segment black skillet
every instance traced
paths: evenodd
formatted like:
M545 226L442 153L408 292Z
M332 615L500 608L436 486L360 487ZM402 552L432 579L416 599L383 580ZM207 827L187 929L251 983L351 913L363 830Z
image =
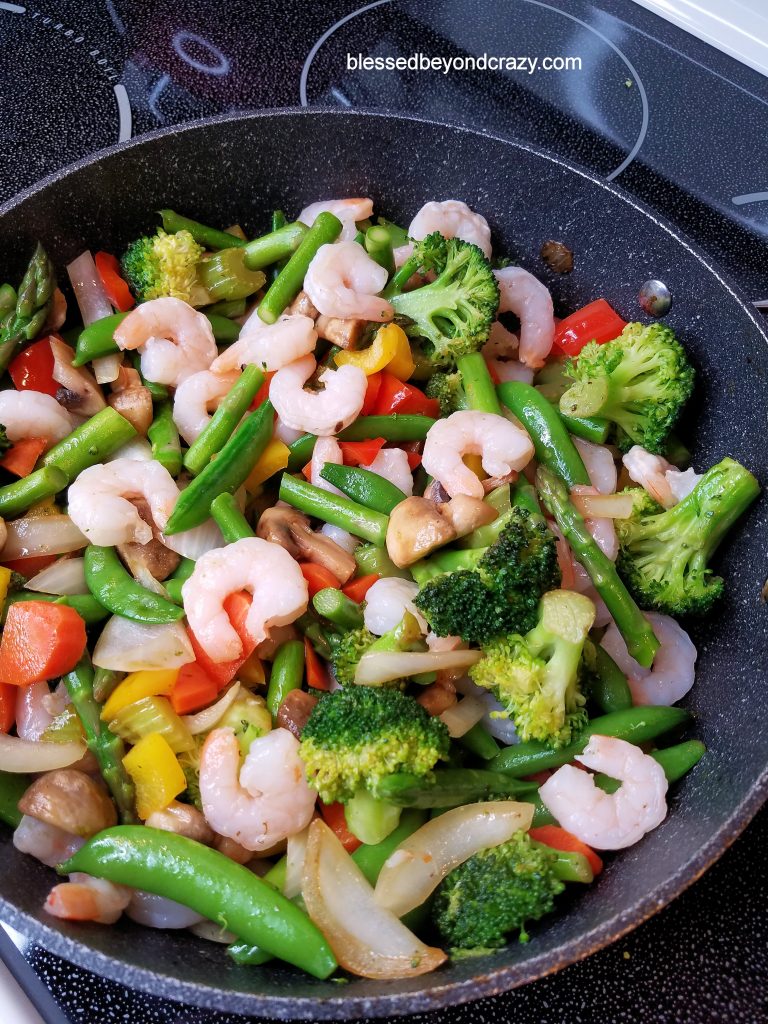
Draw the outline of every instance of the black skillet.
M461 198L486 216L493 228L495 251L512 257L548 282L560 316L602 295L628 320L641 317L637 289L648 278L660 278L672 290L673 304L668 318L698 369L698 385L686 429L698 470L730 454L768 482L767 338L747 303L694 246L621 191L568 164L497 137L411 118L352 112L285 111L221 117L156 133L88 158L38 184L0 209L0 280L18 278L38 237L61 268L85 248L116 251L157 223L156 209L169 206L216 226L239 222L253 235L267 229L270 210L279 207L295 215L309 201L348 195L373 196L377 211L405 224L427 199ZM418 1012L494 994L554 971L609 943L647 918L694 881L730 844L758 809L768 789L768 693L767 612L759 597L768 570L765 502L755 507L717 558L728 583L727 597L710 620L691 629L700 652L696 686L685 702L697 718L693 732L707 744L709 754L672 793L668 820L636 846L610 860L600 880L562 913L540 923L527 946L515 942L495 955L453 963L430 975L406 982L318 982L286 967L242 968L230 963L222 948L183 932L151 931L125 921L113 927L71 925L48 918L40 909L55 874L12 848L10 831L2 830L3 869L0 875L0 916L48 949L96 972L148 992L202 1006L283 1018L348 1018ZM566 277L551 276L538 256L541 243L550 237L564 242L575 251L575 270Z

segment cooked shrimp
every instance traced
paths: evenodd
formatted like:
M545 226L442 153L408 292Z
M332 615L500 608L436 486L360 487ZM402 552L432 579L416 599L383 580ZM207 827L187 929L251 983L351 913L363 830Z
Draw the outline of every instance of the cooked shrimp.
M381 322L390 321L393 315L392 305L377 295L387 283L387 271L374 261L362 246L353 241L342 241L332 244L322 245L313 258L305 275L304 289L319 312L326 316L340 318L353 318Z
M203 811L209 824L217 833L233 839L252 852L267 849L277 842L303 830L312 818L317 794L309 787L298 751L299 741L286 729L276 728L264 736L254 739L241 769L239 744L231 728L217 728L210 733L203 747L200 764L199 781Z
M278 417L276 417L273 436L288 446L295 442L300 437L303 435L303 431L290 427L286 424Z
M360 413L364 403L368 379L360 368L352 365L344 365L335 370L328 368L319 375L319 381L324 387L322 391L305 390L304 385L314 373L317 365L312 355L297 360L278 371L272 379L270 386L270 398L280 418L286 426L319 436L335 435L354 421Z
M363 467L368 470L379 475L399 488L407 496L411 496L413 492L413 478L406 452L398 448L382 448L377 454L374 460Z
M202 370L186 378L176 389L173 406L173 419L181 435L190 446L212 419L208 408L215 408L226 395L239 377L239 372L222 373Z
M634 703L638 705L671 705L682 699L693 688L697 650L686 631L671 617L658 613L650 612L645 614L660 644L651 670L641 667L629 654L624 640L615 623L611 623L601 641L603 647L627 676Z
M486 219L473 211L466 203L457 200L429 201L417 212L408 229L408 235L412 238L420 240L437 231L446 238L458 238L477 245L488 258L491 254L491 232Z
M483 499L484 491L481 481L461 460L465 454L477 454L481 456L483 469L491 476L501 477L524 468L534 454L533 444L525 431L500 415L471 411L458 411L446 418L437 420L427 433L422 459L425 472L434 477L451 497L461 494Z
M13 834L13 846L21 852L29 854L47 866L54 867L68 859L84 844L85 838L72 834L52 824L24 815Z
M482 349L484 357L496 360L516 359L519 348L519 340L517 335L507 329L498 319L492 324L488 339Z
M196 372L208 369L218 353L210 324L204 315L182 300L170 297L161 297L141 304L131 311L115 330L113 339L121 349L141 349L141 372L146 379L174 387Z
M213 372L219 374L239 369L249 364L256 364L266 371L275 371L302 357L312 353L317 343L317 335L313 321L310 317L301 315L282 315L273 325L266 325L256 316L250 318L237 341L216 358L210 367Z
M534 369L542 367L551 350L554 339L555 328L552 298L547 288L536 278L521 267L507 267L494 271L500 290L499 313L514 312L520 320L519 358L527 366Z
M321 201L313 203L303 209L297 219L310 228L319 214L323 212L330 212L340 220L342 224L341 240L353 240L357 232L356 222L367 220L373 213L373 202L370 198L359 197Z
M223 607L223 602L230 595L247 589L253 596L245 627L248 633L257 644L268 636L270 627L291 623L306 610L308 598L307 585L297 563L285 549L274 543L254 537L242 539L225 547L211 550L199 557L193 572L182 588L183 605L191 628L201 646L214 662L225 662L236 658L242 654L242 644Z
M134 541L140 544L148 543L153 537L153 527L143 520L131 499L143 498L149 507L155 526L162 531L179 496L178 487L168 471L158 461L140 461L124 457L105 464L98 464L84 470L70 486L68 494L70 518L94 545L114 546Z
M666 508L674 506L691 492L701 478L691 467L683 473L662 457L650 453L637 444L623 456L622 461L631 479L642 486L654 500Z
M70 881L54 886L48 896L43 909L52 916L67 920L90 921L106 924L111 924L117 921L131 900L132 890L126 886L120 885L82 873L74 873L69 876Z
M32 437L45 438L49 448L74 430L75 423L69 412L65 409L50 395L30 390L19 391L13 390L5 390L0 393L0 421L4 426L8 439L13 442Z
M407 611L417 618L423 634L427 632L428 624L412 601L419 589L418 585L407 580L391 577L385 577L375 582L367 591L364 618L365 626L374 634L381 636L398 625Z
M574 437L573 441L581 456L593 487L598 494L611 494L615 492L617 483L617 470L613 454L608 447Z
M339 489L324 479L321 475L322 470L326 464L343 465L343 456L342 451L335 437L318 437L312 454L310 479L312 484L332 494L339 495L344 494Z
M205 920L203 916L176 901L142 890L137 889L130 892L129 902L125 909L126 915L134 921L147 927L162 929L178 929L185 928Z
M618 555L618 541L613 520L609 518L597 517L591 517L584 520L587 528L598 546L611 561L615 561ZM596 487L592 486L577 485L572 488L572 495L596 495L600 493Z
M589 774L571 765L562 766L539 787L540 798L562 827L593 847L605 850L623 849L634 844L663 821L667 813L666 796L668 784L663 768L651 757L643 753L639 747L620 739L593 734L582 754L575 757L577 761L596 772L602 772L623 784L613 795L606 793L597 787Z

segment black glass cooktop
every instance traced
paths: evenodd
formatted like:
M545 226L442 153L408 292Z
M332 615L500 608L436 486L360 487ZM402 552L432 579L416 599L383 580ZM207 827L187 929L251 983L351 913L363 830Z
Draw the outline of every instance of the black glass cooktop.
M43 0L32 3L0 3L0 201L46 174L94 150L158 127L221 112L296 105L364 107L408 112L474 126L527 141L584 166L642 199L701 243L753 300L768 298L768 80L627 0L397 0L264 3L252 0ZM764 814L715 869L667 910L625 940L558 975L498 999L418 1019L419 1024L583 1021L768 1022L764 999L768 970L765 917L768 889L763 868L768 822ZM156 1021L160 1024L234 1024L239 1018L188 1008L129 992L32 947L24 951L73 1022ZM483 57L509 59L501 69L467 66ZM545 60L571 60L570 69L544 70Z

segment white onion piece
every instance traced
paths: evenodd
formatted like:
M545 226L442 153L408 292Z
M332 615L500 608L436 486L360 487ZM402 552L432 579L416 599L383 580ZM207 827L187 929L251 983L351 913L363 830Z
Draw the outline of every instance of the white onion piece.
M329 524L324 524L319 532L328 537L344 550L351 554L361 542L360 538L355 537L342 528Z
M140 563L135 566L133 573L134 577L139 584L145 588L158 595L168 599L168 593L164 585L153 576L146 565Z
M189 930L197 936L205 940L221 944L228 945L238 941L238 937L230 931L221 927L218 923L205 919L203 919L197 923L192 925Z
M574 437L573 441L583 461L593 487L602 494L611 494L616 490L617 480L617 469L613 453L608 447Z
M441 652L454 650L461 647L464 643L460 636L438 636L430 630L426 635L426 644L430 651L435 652Z
M94 359L92 363L94 375L97 383L101 385L111 383L117 380L122 366L123 357L122 353L115 353Z
M288 426L278 417L275 424L274 433L274 437L287 445L289 445L296 441L299 437L303 436L303 432Z
M366 595L366 603L364 613L364 624L374 635L381 636L397 626L406 612L410 612L417 620L422 633L428 632L428 625L422 614L412 601L419 592L418 584L403 579L386 577L375 582L369 589Z
M154 625L146 625L115 615L108 620L98 640L93 653L93 663L98 667L126 672L177 668L196 660L186 630L178 622Z
M509 801L491 801L466 805L447 811L424 825L403 842L385 862L376 884L375 897L377 903L399 917L423 903L447 874L481 850L497 846L507 841L519 830L528 830L532 821L534 809L532 804Z
M373 891L363 874L325 823L316 819L310 826L302 885L302 896L311 918L324 934L340 965L352 973L366 978L386 980L415 977L435 969L446 960L446 955L439 949L425 945L391 913L376 904Z
M499 716L499 712L505 713L504 707L490 691L476 685L469 677L465 676L455 683L457 691L467 696L473 697L482 703L484 707L483 726L490 735L506 745L513 745L520 742L512 718Z
M87 250L66 267L78 305L84 325L86 326L113 313L113 309L100 280L91 252Z
M162 929L180 929L189 927L203 921L204 917L184 905L153 893L136 889L131 894L130 901L125 911L126 915L134 921L147 927Z
M80 760L86 752L85 744L79 742L57 743L25 740L15 736L0 734L0 770L13 773L26 773L45 772L70 766Z
M143 437L137 436L132 438L122 446L106 458L103 462L107 463L119 459L129 459L137 461L150 461L153 457L150 443Z
M445 652L376 652L363 655L356 668L354 682L358 685L377 685L396 679L422 673L447 669L465 669L476 663L481 657L480 651L458 650Z
M235 682L217 702L209 707L192 715L181 716L192 735L198 735L212 729L219 721L237 698L240 692L240 682Z
M447 709L438 716L448 729L449 735L453 738L458 738L464 735L476 724L483 719L486 709L484 703L475 697L467 696Z
M213 520L209 519L195 528L169 536L163 535L161 539L165 546L185 557L195 561L207 552L225 545L224 539L218 526Z
M301 893L303 876L309 836L309 825L300 832L288 837L286 848L286 864L285 879L283 887L283 895L292 900Z
M589 518L625 519L631 517L633 506L633 500L631 494L603 494L583 493L583 489L577 486L572 489L571 500L582 516Z
M78 550L87 546L88 540L67 515L28 516L6 523L7 530L6 541L0 553L0 560L6 561L38 556L60 554Z
M62 595L83 595L89 593L84 574L84 559L80 557L65 559L61 559L46 568L27 581L26 589L47 594Z

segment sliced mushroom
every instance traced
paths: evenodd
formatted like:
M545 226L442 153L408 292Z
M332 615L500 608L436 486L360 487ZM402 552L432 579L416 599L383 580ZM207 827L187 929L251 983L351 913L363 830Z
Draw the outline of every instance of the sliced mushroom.
M287 642L293 640L300 639L300 634L294 625L290 624L279 626L272 626L269 630L267 638L257 646L255 653L260 660L272 661L277 649ZM244 681L242 677L242 666L238 677L242 685Z
M299 739L317 702L317 698L303 690L297 689L289 692L279 706L277 717L277 725L286 729Z
M399 503L391 512L386 537L386 545L389 555L398 567L404 568L420 560L434 550L457 538L456 531L446 517L441 514L437 505L425 498L412 496Z
M67 309L67 300L59 287L55 288L51 298L51 306L45 322L40 332L41 336L50 332L57 331L62 327L66 319Z
M136 577L148 572L155 580L164 581L178 566L181 556L167 547L158 539L160 534L154 523L148 503L144 499L134 498L132 502L143 520L153 527L155 534L151 540L145 544L133 542L117 545L118 553L131 573Z
M147 819L145 824L150 827L176 833L206 845L212 845L214 838L214 832L207 823L203 815L196 807L178 802L174 800L163 809L152 813Z
M300 512L288 506L282 505L265 510L261 515L257 528L257 536L282 546L295 558L312 562L321 565L330 570L342 585L349 580L356 570L356 563L353 557L330 538L311 529L308 518Z
M102 391L92 374L83 367L76 367L72 365L75 355L74 350L61 339L52 334L50 338L51 351L54 357L53 379L61 385L56 396L58 402L69 411L84 416L93 416L107 406Z
M475 529L493 522L497 517L497 511L481 499L460 494L455 496L449 501L437 506L439 512L450 524L455 532L456 538L464 537Z
M232 838L224 836L218 834L214 834L213 846L220 853L239 864L247 864L254 856L254 852L246 848Z
M367 325L367 321L358 319L329 317L321 314L316 321L316 329L319 337L343 349L356 349L362 338Z
M438 675L436 682L427 686L416 698L417 702L423 706L429 715L434 717L438 716L457 703L456 689L451 679Z
M486 477L482 482L484 493L488 494L500 487L509 484L515 483L520 475L517 471L511 471L510 473L500 477Z
M23 814L61 829L70 834L86 838L116 824L117 817L114 805L104 788L92 777L74 768L64 768L44 774L33 782L19 801L18 807Z
M307 293L301 290L285 312L291 315L303 315L315 320L319 317L319 312L312 302Z
M141 378L136 370L121 366L117 379L112 385L112 393L108 400L109 405L113 408L132 424L141 436L146 436L153 419L153 405L151 393L148 388L141 384Z

